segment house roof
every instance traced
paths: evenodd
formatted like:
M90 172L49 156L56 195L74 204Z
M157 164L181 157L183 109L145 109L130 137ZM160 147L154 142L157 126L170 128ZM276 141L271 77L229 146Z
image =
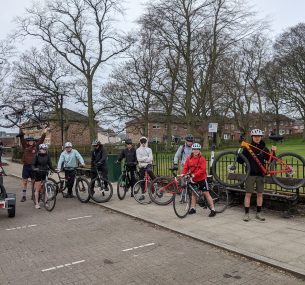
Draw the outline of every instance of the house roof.
M64 121L79 122L88 122L88 116L85 115L81 113L71 110L67 108L63 108ZM60 114L59 114L55 112L49 112L47 115L49 120L52 121L60 121Z

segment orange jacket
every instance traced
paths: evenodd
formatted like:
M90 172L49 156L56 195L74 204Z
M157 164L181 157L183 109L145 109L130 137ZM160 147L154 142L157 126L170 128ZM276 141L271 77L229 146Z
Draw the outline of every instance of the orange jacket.
M206 160L199 152L199 155L198 156L194 156L192 153L191 155L186 161L183 168L181 173L184 174L188 173L189 172L192 176L193 174L193 180L194 182L198 182L203 180L207 178L206 167Z

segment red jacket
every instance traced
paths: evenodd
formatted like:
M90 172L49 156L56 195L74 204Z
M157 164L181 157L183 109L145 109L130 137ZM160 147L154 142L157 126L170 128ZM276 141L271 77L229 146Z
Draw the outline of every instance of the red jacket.
M194 182L198 182L203 180L207 178L206 167L206 160L199 152L199 155L198 156L194 156L192 153L191 155L186 161L183 168L181 173L184 174L188 173L189 172L192 176L193 174L193 180Z

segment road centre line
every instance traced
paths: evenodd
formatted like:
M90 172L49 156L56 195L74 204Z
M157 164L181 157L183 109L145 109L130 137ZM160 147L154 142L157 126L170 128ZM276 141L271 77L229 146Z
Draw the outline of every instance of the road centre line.
M72 220L76 220L85 218L89 218L93 216L90 215L88 216L77 217L73 218L67 219L68 221Z
M17 230L29 228L38 226L35 224L32 225L22 226L17 226L19 227L5 229L6 231Z
M77 261L69 263L68 263L61 265L56 266L40 270L42 271L40 272L45 272L54 270L59 269L66 267L67 267L81 263L85 262L85 260L79 260L81 261Z
M135 247L129 248L123 250L121 251L125 252L137 249L146 247L151 246L156 244L154 243L148 243L150 244L146 244Z

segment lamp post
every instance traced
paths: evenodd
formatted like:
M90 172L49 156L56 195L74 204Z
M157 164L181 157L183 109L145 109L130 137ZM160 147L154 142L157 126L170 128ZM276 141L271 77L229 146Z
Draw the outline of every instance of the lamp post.
M62 152L64 149L64 122L63 105L63 94L61 91L60 96L60 117L61 133L61 142Z

